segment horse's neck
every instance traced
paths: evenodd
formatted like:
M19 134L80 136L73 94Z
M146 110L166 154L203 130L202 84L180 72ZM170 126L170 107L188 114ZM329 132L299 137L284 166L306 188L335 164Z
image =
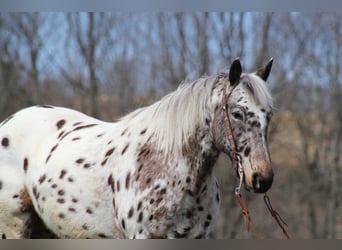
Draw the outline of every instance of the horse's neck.
M209 126L199 129L198 129L195 135L189 138L188 147L183 149L182 153L184 157L189 168L189 172L192 177L195 180L192 188L195 195L199 192L202 185L208 177L212 175L213 166L214 166L219 155L219 151L215 147L212 138L210 128Z

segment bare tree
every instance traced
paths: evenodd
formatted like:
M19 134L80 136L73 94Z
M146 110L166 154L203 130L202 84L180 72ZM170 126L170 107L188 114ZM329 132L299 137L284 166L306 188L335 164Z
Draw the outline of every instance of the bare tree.
M39 57L42 50L43 44L43 40L41 32L45 20L44 16L38 13L11 13L11 23L8 24L11 28L13 32L17 36L20 43L26 46L28 55L28 62L22 60L22 66L24 66L28 74L30 81L32 85L32 103L41 103L40 76L38 65Z
M69 26L70 38L74 38L78 52L83 60L89 81L89 85L85 88L85 83L76 80L77 86L73 87L79 88L83 93L85 89L87 94L89 94L91 111L91 115L97 117L101 116L99 109L99 102L98 98L100 90L100 86L98 73L102 65L100 62L105 56L108 51L108 46L109 36L113 19L107 16L103 13L87 13L83 14L78 13L74 14L67 14L67 18ZM74 80L72 84L76 83Z
M20 65L18 65L18 52L12 49L11 46L12 40L13 38L10 31L7 28L5 24L4 16L0 16L0 33L2 38L0 42L0 91L1 95L0 102L0 114L1 118L4 118L16 109L12 105L16 106L17 104L11 102L10 100L14 97L15 92L18 88L18 79L20 74Z
M331 105L335 124L335 131L332 143L332 155L331 162L328 166L330 170L329 187L330 189L328 206L327 211L327 224L326 233L328 238L336 238L337 215L337 211L340 201L338 197L341 195L342 191L340 187L342 183L342 177L340 168L341 164L342 136L342 102L341 98L342 92L341 71L342 51L342 42L341 35L342 27L341 16L336 16L336 18L327 20L327 23L331 28L332 45L330 62L326 65L326 69L330 74L330 87L332 91Z
M225 66L229 64L231 60L237 57L243 58L245 55L246 44L247 42L246 37L246 33L248 32L245 28L244 24L246 17L246 13L233 13L221 12L215 14L211 12L210 27L212 30L211 36L216 38L218 43L219 51L219 55L222 57L223 63Z

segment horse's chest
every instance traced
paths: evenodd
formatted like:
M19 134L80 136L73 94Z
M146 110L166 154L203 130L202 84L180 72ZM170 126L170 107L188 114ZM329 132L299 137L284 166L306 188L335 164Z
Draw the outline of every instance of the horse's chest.
M180 204L180 207L174 219L174 226L168 233L168 238L203 238L208 236L210 226L212 225L218 211L220 203L220 196L216 178L212 176L208 176L208 177L202 185L198 194L197 195L187 192L183 197Z
M176 187L168 189L163 185L172 184L171 180L161 180L150 190L143 195L139 195L131 198L129 193L125 194L126 202L121 199L120 207L118 207L117 222L123 230L127 238L201 238L206 237L210 227L218 211L220 201L218 187L215 178L210 176L204 182L199 193L195 195L190 190L186 190L183 186L178 192Z

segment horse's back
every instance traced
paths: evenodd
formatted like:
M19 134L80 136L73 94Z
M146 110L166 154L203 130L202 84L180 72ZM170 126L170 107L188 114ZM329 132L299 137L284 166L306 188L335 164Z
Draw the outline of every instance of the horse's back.
M9 167L8 171L18 171L16 179L28 174L32 168L37 168L45 163L44 165L48 164L52 154L63 141L67 141L67 136L76 130L87 126L97 125L103 122L87 116L79 112L69 109L50 106L34 106L19 111L3 121L0 125L0 139L1 143L0 158L0 168ZM66 148L64 151L68 151Z
M94 161L86 161L87 157L94 158L99 149L97 143L91 143L97 137L101 137L101 131L105 130L107 123L95 119L73 110L49 106L36 106L21 110L3 121L0 125L0 232L4 238L12 238L25 237L29 235L26 225L30 224L31 216L30 212L34 209L49 227L54 231L63 231L62 225L67 221L74 223L82 216L92 215L95 209L104 204L94 200L94 208L90 207L81 208L81 200L91 198L87 196L96 196L94 192L102 192L91 187L88 193L86 179L95 174L93 169ZM82 232L88 229L87 219L80 227L81 231L70 227L63 233L66 235L71 234L82 237ZM67 219L67 212L75 214ZM88 152L93 152L94 156L90 156ZM107 209L102 208L102 213ZM88 224L93 224L90 219ZM81 214L78 210L84 210ZM92 150L85 148L89 146ZM93 182L98 183L100 179Z

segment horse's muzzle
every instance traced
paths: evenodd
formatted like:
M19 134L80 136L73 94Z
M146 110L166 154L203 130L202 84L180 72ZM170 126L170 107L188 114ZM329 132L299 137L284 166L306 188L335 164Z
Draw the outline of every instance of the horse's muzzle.
M265 193L269 190L272 185L273 181L273 175L266 177L264 176L260 173L255 173L254 172L252 181L253 185L253 188L254 192L259 193Z

